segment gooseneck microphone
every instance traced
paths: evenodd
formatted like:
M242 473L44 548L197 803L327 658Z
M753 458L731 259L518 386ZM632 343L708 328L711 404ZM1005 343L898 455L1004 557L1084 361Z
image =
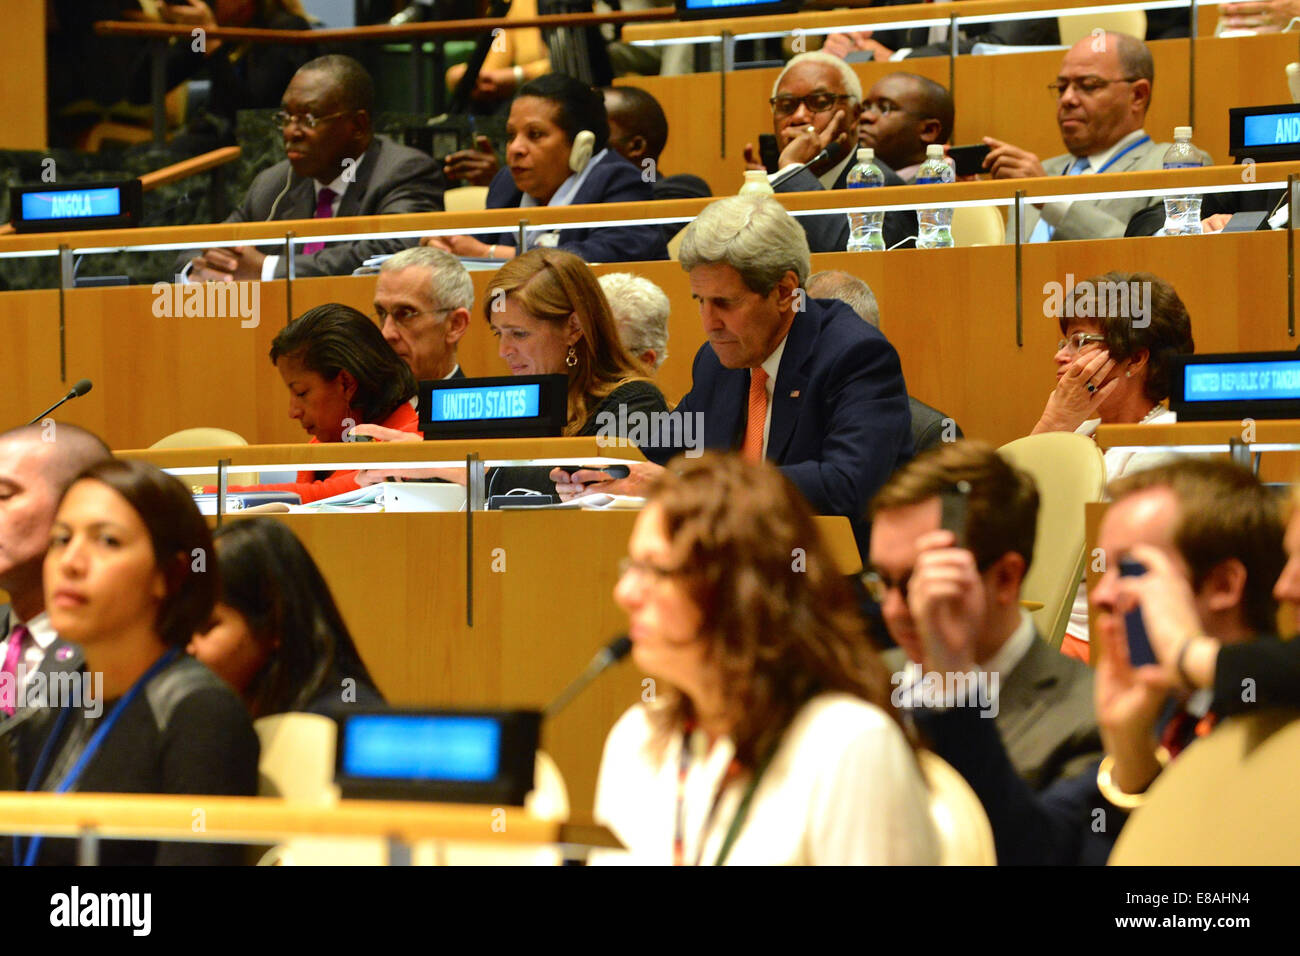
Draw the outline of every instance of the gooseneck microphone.
M800 172L811 168L821 163L826 162L832 163L837 162L843 157L844 149L838 140L833 140L810 161L790 169L778 175L771 180L771 187L776 188Z
M543 711L543 717L552 718L607 669L627 656L633 646L630 638L625 634L617 637L611 641L595 655L585 670L562 691Z
M35 424L64 403L74 398L82 396L89 392L93 386L89 379L82 379L75 383L66 395L31 420L27 424Z

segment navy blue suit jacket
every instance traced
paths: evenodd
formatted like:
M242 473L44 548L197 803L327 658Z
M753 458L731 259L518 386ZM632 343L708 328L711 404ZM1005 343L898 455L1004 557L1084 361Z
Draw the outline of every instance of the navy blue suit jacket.
M912 458L910 406L897 352L880 331L859 318L849 306L834 300L807 299L791 325L774 388L767 456L797 486L817 513L850 517L861 553L866 554L867 526L863 517L869 500L898 466ZM738 449L743 441L750 375L748 368L725 369L707 342L694 359L692 387L674 411L703 414L703 447L710 449ZM683 448L642 448L647 458L662 464Z
M557 247L577 255L589 262L619 262L668 259L664 237L658 226L559 230ZM606 154L594 165L573 200L573 205L618 202L650 202L654 199L652 184L643 180L639 169L613 150L607 150ZM508 168L503 168L497 173L489 187L486 205L489 209L519 207L524 195L515 184ZM516 235L508 232L493 240L498 245L516 245Z

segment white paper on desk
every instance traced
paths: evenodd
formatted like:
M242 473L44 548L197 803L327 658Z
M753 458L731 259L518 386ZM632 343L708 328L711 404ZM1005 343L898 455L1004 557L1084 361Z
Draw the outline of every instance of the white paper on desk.
M382 511L382 485L377 484L338 494L296 507L294 511L298 513L328 513Z

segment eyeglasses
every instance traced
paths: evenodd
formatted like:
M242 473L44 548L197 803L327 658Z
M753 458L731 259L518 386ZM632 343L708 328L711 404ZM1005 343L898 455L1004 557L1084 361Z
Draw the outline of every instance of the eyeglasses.
M910 570L899 582L893 582L876 571L870 571L862 574L860 578L869 595L878 604L883 605L889 591L896 588L905 604L908 598L908 590L911 574Z
M638 574L651 578L656 582L682 574L681 569L663 567L647 561L640 561L627 556L620 561L618 566L620 579L634 571Z
M801 104L814 114L829 112L840 101L854 98L847 94L837 94L826 92L816 92L800 97L789 95L780 95L772 97L769 101L776 116L789 116L796 112Z
M1071 86L1075 87L1081 95L1092 96L1109 86L1116 83L1132 83L1142 78L1138 77L1107 79L1095 76L1087 76L1082 78L1069 80L1060 79L1047 85L1047 89L1053 98L1057 100L1064 96Z
M1066 349L1073 353L1077 353L1089 343L1104 343L1106 340L1104 335L1092 333L1079 332L1058 341L1057 350Z
M453 309L442 309L418 310L407 307L399 307L390 313L381 307L375 307L375 312L378 322L381 327L390 316L396 324L405 326L420 315L433 315L450 313Z
M897 113L919 115L898 105L887 101L883 100L881 101L865 101L862 108L864 113L869 113L874 112L882 117Z
M291 114L283 110L279 110L271 117L275 124L282 129L286 129L292 124L296 124L302 128L309 130L315 130L321 123L343 116L352 111L342 111L324 116L318 117L310 113L302 114Z

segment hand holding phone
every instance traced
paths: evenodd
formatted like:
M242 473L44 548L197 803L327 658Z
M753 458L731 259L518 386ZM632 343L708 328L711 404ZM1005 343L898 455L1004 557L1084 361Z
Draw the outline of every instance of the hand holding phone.
M1130 665L1136 667L1158 663L1151 645L1140 605L1125 614L1125 627L1128 645ZM1142 576L1147 570L1143 564L1130 558L1123 558L1120 563L1120 576Z

